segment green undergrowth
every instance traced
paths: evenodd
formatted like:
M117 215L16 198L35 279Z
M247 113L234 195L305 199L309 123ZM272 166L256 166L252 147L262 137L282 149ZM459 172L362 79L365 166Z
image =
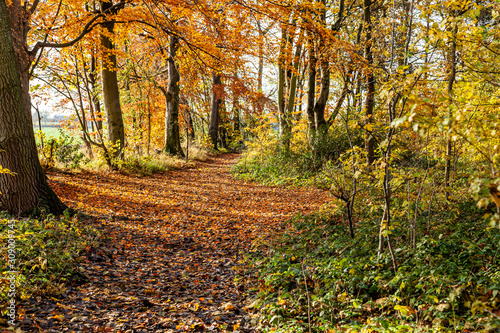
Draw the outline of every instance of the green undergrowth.
M0 265L2 269L0 277L0 312L5 315L7 303L13 297L9 279L12 275L9 258L15 260L15 299L25 299L35 295L56 295L65 292L67 283L77 281L82 278L78 270L78 258L81 251L96 244L98 235L97 231L76 218L66 214L59 218L49 215L42 218L35 218L18 219L6 216L0 216L0 240L1 246Z
M37 131L37 144L39 156L42 166L46 169L54 169L75 171L76 170L107 171L111 168L120 172L126 174L142 176L148 176L195 165L195 161L204 161L208 159L208 155L206 150L194 144L189 145L189 161L186 162L185 157L173 156L156 149L151 149L146 152L140 153L136 150L126 147L123 159L112 159L112 161L107 161L105 157L105 151L95 146L86 147L78 137L60 129L59 128L58 135L47 136L45 132ZM116 148L110 145L107 149L111 156L116 150ZM184 143L182 147L187 147Z
M322 175L325 164L329 161L338 159L341 154L349 149L349 140L342 131L336 130L329 133L320 139L313 140L314 144L306 143L305 139L292 142L292 147L287 150L276 140L255 139L255 142L250 142L250 149L244 153L242 157L232 169L234 176L240 179L260 182L269 185L281 185L308 186L317 184L317 177ZM353 143L362 143L362 138L359 132L354 132L351 139Z
M500 284L499 255L500 229L488 229L480 214L470 212L461 216L448 216L448 225L419 238L414 249L395 242L394 247L398 270L394 272L391 259L386 249L381 255L377 255L378 235L376 225L357 225L356 237L351 240L346 226L337 219L320 215L298 216L288 223L288 231L278 238L267 238L255 243L253 250L247 257L248 269L246 277L251 276L247 282L259 296L252 306L256 312L259 328L266 332L400 332L493 332L500 329ZM394 238L404 236L394 231Z
M245 156L234 166L232 171L236 178L249 181L256 181L268 185L310 185L311 181L318 171L312 164L313 155L307 154L301 154L279 150L275 154L263 155L256 158L248 158Z
M119 162L119 171L128 174L148 176L154 174L161 173L172 170L178 169L181 163L174 158L169 156L153 157L129 156L123 161Z

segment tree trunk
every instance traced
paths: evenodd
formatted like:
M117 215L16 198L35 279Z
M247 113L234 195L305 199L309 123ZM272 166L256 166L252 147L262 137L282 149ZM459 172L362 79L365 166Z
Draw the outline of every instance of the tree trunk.
M315 102L316 84L316 66L317 60L315 56L314 41L312 32L308 32L308 51L309 55L308 68L308 80L307 103L307 115L308 119L309 131L311 137L314 137L316 128L315 123L314 106Z
M290 148L290 143L292 135L292 113L294 109L296 96L298 73L300 60L302 48L303 37L304 31L301 29L298 39L294 56L293 63L293 71L290 80L290 85L288 93L288 102L285 110L282 116L282 143L287 152Z
M238 98L235 93L233 99L233 119L233 135L237 136L238 138L240 135L240 107Z
M262 41L262 40L260 40L259 43L258 56L259 58L258 65L257 86L258 98L256 102L256 111L257 115L261 115L263 111L264 107L263 92L263 79L264 57Z
M364 0L364 20L366 36L365 56L369 66L367 77L366 75L367 90L365 102L365 114L367 118L366 124L369 125L373 123L374 98L375 92L375 80L373 72L373 57L371 48L372 40L371 10L372 0ZM365 148L367 156L367 164L370 165L374 162L374 138L372 132L373 128L369 127L367 131L365 142Z
M325 37L320 34L319 38L320 42L318 46L319 57L321 69L321 73L320 92L317 100L314 106L314 111L316 126L317 135L321 135L327 131L327 124L325 120L325 111L328 100L329 95L330 81L330 74L328 56L325 52L326 52L326 45ZM326 27L326 0L322 0L321 2L325 7L323 7L320 17L322 26Z
M166 101L165 130L165 143L164 152L174 155L184 156L180 143L179 122L179 114L180 92L179 84L180 78L179 72L176 65L175 60L176 53L179 45L179 37L175 36L170 36L170 48L168 62L168 68L169 78L167 91L163 90L165 95Z
M284 117L285 111L285 75L285 52L287 37L286 27L282 27L282 35L280 45L280 51L278 61L278 80L277 101L278 107L279 129L279 133L281 139L283 137Z
M91 61L91 66L89 74L90 87L92 91L92 100L94 112L93 119L95 123L97 128L96 128L99 133L102 133L102 117L101 106L99 98L97 91L96 68L96 58L92 54ZM99 140L99 134L95 137Z
M224 149L228 148L228 140L230 139L228 131L228 116L226 110L226 105L225 100L222 100L222 101L219 108L219 131L218 135L220 147L224 148Z
M33 56L29 51L27 43L27 36L30 29L30 19L31 13L25 7L20 0L13 0L11 5L7 6L7 12L9 16L12 29L11 34L15 52L16 54L16 60L18 65L20 80L21 81L22 99L24 106L24 111L31 122L31 99L29 90L30 78L30 69Z
M211 108L209 126L209 135L214 149L217 150L219 126L220 114L220 106L222 102L222 86L221 75L217 73L213 72L212 75L213 85L212 89Z
M15 53L13 38L11 31L19 31L13 20L13 29L10 28L7 7L4 1L0 1L0 165L16 175L0 174L0 210L6 210L12 214L21 214L28 213L42 205L46 206L50 212L57 215L62 213L66 207L51 189L44 174L38 158L30 110L27 106L25 98L29 93L29 80L23 83L20 73L21 66L26 64L24 59L18 60L19 53Z
M324 116L326 107L328 101L330 82L330 75L329 64L327 60L321 60L321 80L320 91L319 96L314 106L314 112L316 123L316 129L319 135L327 131L327 123Z
M114 33L114 21L110 20L102 24L103 32L101 35L102 55L102 69L101 73L102 79L102 87L104 104L107 120L107 125L108 139L116 148L112 157L119 158L123 158L124 154L124 127L120 102L117 74L117 61L113 43L111 37ZM101 1L100 3L102 13L112 7L113 3Z
M450 61L449 62L449 73L447 90L449 105L449 113L448 115L449 119L447 139L446 150L445 175L445 199L448 203L450 193L449 189L450 181L450 176L452 153L451 126L452 116L451 110L453 102L453 88L456 77L456 37L458 30L458 25L455 21L454 27L452 33L452 39L449 54Z
M180 100L180 104L183 105L182 110L184 110L184 114L186 125L188 130L187 139L194 141L195 139L195 132L193 120L190 109L189 108L189 104L186 98L181 98Z

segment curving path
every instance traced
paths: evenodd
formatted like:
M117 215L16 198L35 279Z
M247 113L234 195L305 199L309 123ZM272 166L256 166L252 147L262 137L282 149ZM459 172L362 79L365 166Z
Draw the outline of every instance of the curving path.
M86 252L80 271L89 278L82 285L69 287L61 297L49 299L32 299L25 307L26 313L22 328L29 332L210 332L253 332L248 315L243 312L245 287L235 282L234 268L239 265L242 251L248 250L253 239L262 234L280 232L284 222L298 212L307 213L318 209L330 199L329 193L314 189L291 189L267 186L235 180L227 170L237 161L238 155L228 154L197 163L195 168L178 170L148 177L127 176L116 173L101 174L93 173L65 174L49 173L50 184L67 204L92 216L89 222L99 229L106 241L100 247Z

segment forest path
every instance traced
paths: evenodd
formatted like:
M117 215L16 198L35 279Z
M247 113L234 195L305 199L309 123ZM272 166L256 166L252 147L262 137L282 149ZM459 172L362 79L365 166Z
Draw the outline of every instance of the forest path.
M267 232L280 232L284 222L298 212L307 213L318 209L330 199L329 193L315 189L272 187L236 180L229 174L229 169L240 156L233 154L226 154L198 163L195 168L177 170L148 177L129 176L116 173L103 174L87 173L69 175L60 173L49 173L50 183L65 203L95 217L95 226L107 241L98 248L88 250L82 268L88 279L83 285L70 287L59 299L40 300L35 314L27 312L27 318L43 330L97 332L153 332L226 331L253 332L244 312L242 293L244 286L235 284L233 267L237 266L241 256L240 251L248 250L253 239Z

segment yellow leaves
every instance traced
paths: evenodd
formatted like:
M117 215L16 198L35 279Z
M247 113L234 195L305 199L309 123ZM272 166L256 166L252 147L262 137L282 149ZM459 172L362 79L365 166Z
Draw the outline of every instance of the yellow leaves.
M429 295L428 297L433 301L436 303L439 303L439 301L437 297L433 295Z
M0 165L0 174L8 174L14 176L17 174L12 172L8 169L4 168Z
M0 164L0 174L8 174L13 176L17 175L16 174L5 168L3 168ZM1 191L0 193L1 195Z
M343 293L337 296L337 301L342 302L344 302L345 301L347 297L347 293L345 292L343 292Z
M413 314L416 311L407 306L399 305L395 305L394 308L394 310L398 311L401 315L406 316Z
M198 303L193 303L195 304L191 304L188 308L190 308L188 309L194 312L198 311L198 310L200 306L200 304Z
M157 292L153 289L145 289L144 292L146 295L152 295L156 293Z
M59 321L63 321L65 317L63 314L57 314L55 315L49 318Z

